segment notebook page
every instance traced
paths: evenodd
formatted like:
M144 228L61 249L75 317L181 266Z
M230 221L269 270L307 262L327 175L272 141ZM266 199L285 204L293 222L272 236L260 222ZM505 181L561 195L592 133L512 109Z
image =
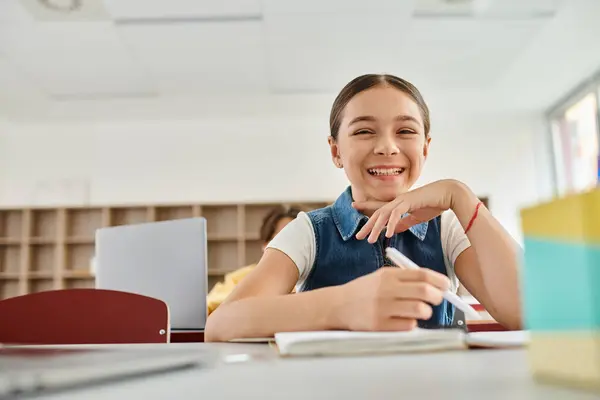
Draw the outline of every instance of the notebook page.
M345 348L350 352L352 347L356 347L356 351L360 350L361 346L371 349L392 345L396 346L401 345L407 348L411 346L427 344L453 343L462 342L464 335L463 330L453 329L437 329L433 330L416 328L410 331L388 332L363 332L338 330L326 331L282 332L275 334L275 340L279 349L282 354L289 354L297 351L310 352L311 347L316 350L325 351L324 346L329 346L339 352Z

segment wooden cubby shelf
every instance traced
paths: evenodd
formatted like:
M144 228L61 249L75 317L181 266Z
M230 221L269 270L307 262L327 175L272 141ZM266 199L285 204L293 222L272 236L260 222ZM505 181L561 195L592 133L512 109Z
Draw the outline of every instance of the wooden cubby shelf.
M67 288L94 287L95 281L92 266L92 260L94 256L95 232L98 228L202 216L207 219L208 265L208 283L209 289L227 273L241 267L257 262L262 252L259 230L264 216L280 202L258 204L168 204L94 207L22 208L0 209L0 299L47 290ZM321 208L329 202L301 202L305 209Z

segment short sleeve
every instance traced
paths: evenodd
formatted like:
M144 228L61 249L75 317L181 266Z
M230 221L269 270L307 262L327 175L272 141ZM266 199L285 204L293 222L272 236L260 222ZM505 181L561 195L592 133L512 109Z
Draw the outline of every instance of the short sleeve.
M471 246L470 242L461 225L460 222L456 216L452 211L448 210L443 213L441 217L441 240L447 274L451 281L451 291L456 292L458 288L459 282L454 269L456 260L462 252Z
M299 281L303 281L311 270L314 263L316 246L315 241L315 236L311 220L305 212L300 212L297 217L285 226L270 242L266 247L276 249L287 255L297 266L299 274Z
M441 233L442 245L444 253L453 267L459 255L465 250L471 246L470 242L460 222L456 216L452 211L448 210L442 214L441 225Z

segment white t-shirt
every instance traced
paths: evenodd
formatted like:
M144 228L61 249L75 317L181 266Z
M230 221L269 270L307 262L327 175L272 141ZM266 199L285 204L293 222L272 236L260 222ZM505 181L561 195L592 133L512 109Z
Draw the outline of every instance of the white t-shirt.
M300 212L297 217L282 229L268 244L266 248L274 248L283 252L295 263L299 273L299 277L296 287L296 291L300 290L313 268L316 254L316 240L311 220L305 212ZM441 240L447 274L451 282L451 290L455 293L459 285L454 269L454 264L459 255L471 245L461 225L454 213L449 210L442 213L441 218Z

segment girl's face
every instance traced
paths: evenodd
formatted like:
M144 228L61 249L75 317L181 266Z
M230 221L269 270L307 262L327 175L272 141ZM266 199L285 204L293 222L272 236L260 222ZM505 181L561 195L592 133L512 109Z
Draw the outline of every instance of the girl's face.
M425 137L423 120L418 105L405 93L391 86L378 86L359 93L348 102L343 112L337 139L329 138L332 156L336 166L343 167L352 187L354 201L379 200L377 201L391 201L401 193L408 191L419 177L425 160L427 156L430 139Z

